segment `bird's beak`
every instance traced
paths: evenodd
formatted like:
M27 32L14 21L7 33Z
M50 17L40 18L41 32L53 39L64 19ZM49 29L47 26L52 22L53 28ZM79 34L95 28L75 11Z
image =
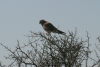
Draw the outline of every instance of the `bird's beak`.
M39 23L40 25L40 20Z

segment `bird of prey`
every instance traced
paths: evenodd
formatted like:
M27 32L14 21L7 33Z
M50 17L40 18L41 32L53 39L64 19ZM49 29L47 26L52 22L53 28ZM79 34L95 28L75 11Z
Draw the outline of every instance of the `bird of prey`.
M44 30L47 32L46 34L48 37L51 32L60 34L64 34L66 33L59 30L55 27L49 22L46 21L42 19L42 20L39 21L39 24L41 24Z

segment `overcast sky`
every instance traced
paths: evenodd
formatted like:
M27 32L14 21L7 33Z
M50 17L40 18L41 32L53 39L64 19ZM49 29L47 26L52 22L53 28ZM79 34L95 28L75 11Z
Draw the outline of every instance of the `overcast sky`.
M68 30L74 32L76 26L78 33L77 35L81 38L82 36L85 41L86 37L86 31L88 31L90 38L91 36L90 43L91 45L92 43L91 50L94 50L95 48L95 43L99 44L97 43L99 42L95 39L99 36L100 36L100 0L44 0L46 1L42 0L0 0L0 43L1 43L6 46L7 46L12 49L14 49L17 44L17 40L19 40L21 44L26 43L28 42L28 38L23 35L25 35L29 34L29 31L39 32L40 31L45 33L45 31L41 28L43 27L39 24L39 20L41 19L45 19L45 20L50 22L55 26L58 28L59 25L59 29L65 32L68 34ZM1 45L0 47L0 62L1 60L3 64L9 64L7 63L11 60L5 60L4 56L7 56L9 54ZM93 58L95 57L93 53ZM91 65L91 61L89 64Z

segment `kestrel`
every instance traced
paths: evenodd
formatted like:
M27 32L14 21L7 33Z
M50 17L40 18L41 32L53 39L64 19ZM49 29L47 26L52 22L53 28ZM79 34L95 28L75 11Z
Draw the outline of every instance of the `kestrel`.
M66 33L59 30L50 23L42 19L42 20L39 21L39 24L41 24L44 30L47 32L46 34L48 37L51 32L60 34L64 34Z

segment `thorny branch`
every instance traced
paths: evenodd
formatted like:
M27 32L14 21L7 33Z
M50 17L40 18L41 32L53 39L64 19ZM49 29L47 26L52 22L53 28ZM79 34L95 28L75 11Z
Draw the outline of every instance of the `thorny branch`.
M0 44L11 53L8 57L5 58L10 59L14 61L8 66L14 66L16 64L20 67L22 66L20 65L25 65L27 67L28 65L38 67L63 67L61 66L69 67L73 67L73 66L77 67L81 67L84 60L85 61L86 59L86 66L88 66L88 63L87 62L89 57L89 53L92 51L89 51L89 41L88 32L87 34L88 42L81 39L81 41L78 40L80 40L77 36L77 32L75 29L75 33L69 31L69 36L67 33L67 36L61 35L51 35L48 37L43 33L39 32L37 33L30 31L31 35L24 35L29 38L29 40L28 44L24 44L24 46L20 46L19 41L17 41L18 45L16 47L15 51L13 51L7 47L2 44ZM85 46L87 42L88 46L88 47ZM87 48L88 50L85 49ZM27 50L24 50L25 49Z

